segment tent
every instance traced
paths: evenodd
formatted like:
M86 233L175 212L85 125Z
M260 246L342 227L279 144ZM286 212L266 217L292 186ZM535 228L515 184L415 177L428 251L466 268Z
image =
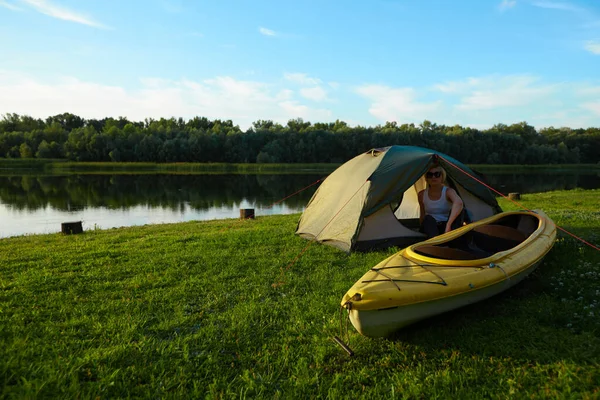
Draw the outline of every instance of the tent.
M455 189L462 199L471 221L476 221L493 215L501 211L495 198L485 186L468 176L465 172L480 179L471 169L453 158L434 150L411 146L391 146L370 150L353 158L339 167L324 180L309 202L299 221L296 232L299 236L334 246L347 252L392 246L406 246L425 239L425 235L419 232L419 215L418 192L427 186L423 176L430 167L437 164L441 165L447 172L446 184Z

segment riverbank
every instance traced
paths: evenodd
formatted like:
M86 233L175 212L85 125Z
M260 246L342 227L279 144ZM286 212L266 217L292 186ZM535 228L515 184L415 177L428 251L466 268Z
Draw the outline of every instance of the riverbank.
M44 160L34 159L30 160L16 159L0 159L0 171L23 171L42 172L56 174L67 173L116 174L122 173L141 174L147 173L186 174L209 174L213 173L220 174L247 174L266 173L271 174L280 173L284 174L303 173L329 173L336 169L340 164L246 164L220 163L161 163L139 162L74 162L62 160Z
M21 172L34 171L37 175L41 172L56 174L63 173L117 174L122 173L140 174L149 173L188 174L195 173L199 174L222 173L257 174L264 173L271 174L280 173L284 174L301 173L318 173L329 174L342 164L241 164L219 163L160 163L138 162L77 162L49 159L0 159L0 173L5 172L17 171ZM504 165L483 164L468 166L473 169L483 173L516 173L566 171L583 171L596 170L600 172L600 164L555 164L533 165Z
M596 397L600 378L600 292L600 253L563 233L535 274L504 294L408 328L389 341L362 338L349 325L352 359L330 339L339 332L339 301L347 289L369 268L395 250L347 255L331 247L310 243L293 235L299 214L262 217L245 221L235 219L88 231L81 235L34 235L0 240L0 376L3 397L177 397L265 397L269 398L362 397L371 398L404 397L478 398L485 397ZM600 242L599 190L577 190L524 195L520 203L527 208L542 209L560 226L598 246ZM518 208L501 198L503 210ZM276 288L272 284L282 280L285 284Z

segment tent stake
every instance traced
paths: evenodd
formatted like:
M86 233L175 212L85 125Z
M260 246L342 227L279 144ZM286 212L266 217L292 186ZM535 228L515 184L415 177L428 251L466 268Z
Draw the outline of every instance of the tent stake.
M334 341L340 345L349 355L349 356L353 356L354 354L354 352L340 339L336 336L333 336Z

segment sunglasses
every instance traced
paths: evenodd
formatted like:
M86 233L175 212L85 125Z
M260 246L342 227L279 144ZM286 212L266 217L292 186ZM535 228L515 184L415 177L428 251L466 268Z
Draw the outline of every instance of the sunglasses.
M435 171L437 172L427 172L426 174L426 178L437 178L441 177L442 173L439 171Z

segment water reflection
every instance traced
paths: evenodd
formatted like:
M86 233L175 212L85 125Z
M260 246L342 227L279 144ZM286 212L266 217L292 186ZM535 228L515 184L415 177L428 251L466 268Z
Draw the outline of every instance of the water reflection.
M298 194L294 193L314 183L324 175L177 175L88 175L47 176L24 175L0 176L0 237L37 233L59 232L61 222L83 220L85 229L97 227L103 229L112 227L221 218L238 218L240 208L255 208L257 215L281 214L301 212L318 186L314 185ZM492 187L503 193L516 192L529 193L580 188L589 189L600 188L600 174L579 172L486 174L486 178Z
M316 181L321 176L305 175L74 175L70 176L22 176L0 177L0 201L14 209L21 210L35 210L49 206L54 209L64 211L76 211L91 207L104 207L110 209L126 209L139 205L168 208L174 211L183 210L184 204L195 210L208 210L221 207L230 207L244 200L258 206L267 206ZM285 200L286 205L295 208L302 208L315 190L313 186L311 189Z
M48 233L60 231L61 222L83 220L84 229L104 229L113 227L198 220L233 218L239 217L239 208L254 208L257 215L284 214L301 212L316 189L316 184L293 196L286 198L301 189L315 183L323 175L80 175L58 176L0 176L0 237L5 237L33 233Z

